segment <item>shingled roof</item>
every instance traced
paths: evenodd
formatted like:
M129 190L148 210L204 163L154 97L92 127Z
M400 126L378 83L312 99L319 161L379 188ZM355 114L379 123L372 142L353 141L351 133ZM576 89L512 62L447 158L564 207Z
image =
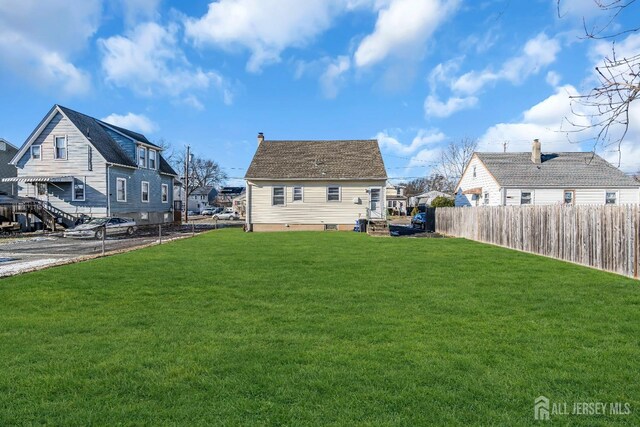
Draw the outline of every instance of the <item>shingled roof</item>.
M541 163L538 164L531 162L531 152L503 153L479 152L475 153L502 187L573 188L621 188L628 187L639 188L640 184L606 161L599 156L592 153L576 152L563 152L542 154Z
M247 179L308 179L313 180L386 179L387 175L377 140L288 141L265 141L260 143L245 177Z
M85 114L75 111L63 106L57 105L57 106L86 138L91 141L92 145L96 148L108 163L134 167L138 167L136 161L126 154L120 146L109 134L104 127L110 127L136 141L157 147L155 144L150 143L144 135L119 127L106 123ZM159 164L159 171L165 174L174 175L178 175L164 158L159 154L160 159Z

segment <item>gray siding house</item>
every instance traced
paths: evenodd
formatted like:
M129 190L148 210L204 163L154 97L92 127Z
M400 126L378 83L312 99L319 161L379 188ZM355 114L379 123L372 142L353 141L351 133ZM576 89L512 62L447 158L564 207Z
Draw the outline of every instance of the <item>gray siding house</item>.
M161 155L162 148L148 141L144 135L115 126L59 105L55 105L38 125L11 161L17 168L17 177L2 180L17 183L18 195L35 199L67 225L82 214L93 217L114 216L132 217L140 224L153 224L173 221L173 189L176 173Z
M17 176L17 170L15 166L10 163L18 151L18 148L13 145L3 138L0 138L0 178L9 178ZM14 183L9 182L5 183L3 181L0 185L0 194L16 195L16 187Z

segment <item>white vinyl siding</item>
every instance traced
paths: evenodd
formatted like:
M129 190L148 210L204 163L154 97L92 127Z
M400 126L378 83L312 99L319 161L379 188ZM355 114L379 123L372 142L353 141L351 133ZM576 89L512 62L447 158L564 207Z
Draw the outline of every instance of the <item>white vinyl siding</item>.
M385 181L348 181L340 182L341 201L327 201L327 190L331 183L314 181L302 181L285 185L280 182L260 182L250 183L251 205L249 207L251 223L260 224L354 224L357 219L366 217L366 211L369 204L369 187L384 187ZM273 189L277 187L285 188L285 200L293 200L293 188L297 186L302 186L304 190L304 203L289 203L285 205L274 206L272 199ZM382 191L380 203L387 204Z
M127 182L125 178L117 178L116 183L117 201L120 202L126 202L127 200Z
M33 159L30 154L22 155L18 161L18 176L72 176L85 179L85 201L77 204L72 198L72 183L61 183L49 186L48 202L56 208L75 215L85 214L92 216L99 216L106 215L107 207L105 196L108 192L106 179L107 173L106 162L98 150L93 150L93 163L91 172L87 170L87 154L90 144L71 122L60 113L56 113L49 123L45 125L43 130L35 139L32 146L39 146L41 159ZM66 161L55 159L55 136L66 138ZM34 196L36 188L30 184L18 183L18 196Z
M481 205L483 201L474 199L472 194L462 194L463 191L477 188L481 188L482 193L489 193L489 205L494 206L502 204L502 194L499 186L481 161L477 157L473 157L470 162L459 184L455 200L456 206L472 206Z

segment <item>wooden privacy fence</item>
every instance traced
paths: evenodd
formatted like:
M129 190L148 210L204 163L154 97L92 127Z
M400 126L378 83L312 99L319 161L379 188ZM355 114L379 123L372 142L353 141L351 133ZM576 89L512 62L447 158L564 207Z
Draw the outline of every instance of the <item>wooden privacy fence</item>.
M632 277L638 278L640 266L640 207L636 205L614 206L573 206L551 205L549 206L510 206L459 208L437 208L435 224L437 232L446 235L466 238L551 257L584 265Z

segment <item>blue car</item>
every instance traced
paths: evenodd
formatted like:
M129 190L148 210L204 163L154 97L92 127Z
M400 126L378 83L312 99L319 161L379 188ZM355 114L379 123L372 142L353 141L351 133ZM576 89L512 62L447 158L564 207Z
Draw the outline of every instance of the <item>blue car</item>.
M411 222L411 226L414 228L418 228L422 230L426 230L426 214L423 212L417 214L412 218Z

